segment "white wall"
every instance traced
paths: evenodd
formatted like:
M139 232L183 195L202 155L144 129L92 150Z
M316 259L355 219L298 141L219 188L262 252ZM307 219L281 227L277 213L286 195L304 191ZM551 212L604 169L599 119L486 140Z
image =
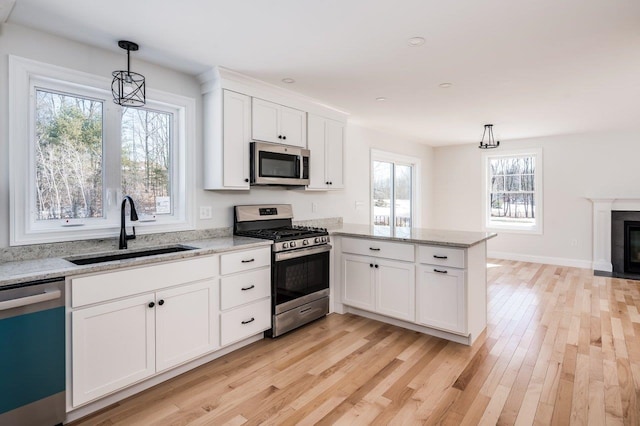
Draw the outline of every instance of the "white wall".
M503 150L541 147L543 151L543 235L519 234L502 232L488 243L488 252L509 258L575 266L590 267L592 256L592 204L584 197L617 197L640 198L640 176L638 165L640 154L640 134L629 132L612 132L600 134L557 136L515 141L503 141L497 150ZM482 174L482 151L475 144L450 147L439 147L434 150L434 227L477 231L483 229L482 202L483 191Z
M195 77L136 59L134 54L132 60L132 68L146 76L148 87L194 98L197 102L196 163L196 207L206 205L212 206L214 219L198 221L196 225L198 229L227 227L232 225L232 207L237 204L264 203L293 203L295 219L310 219L343 216L346 222L369 223L369 148L376 148L421 158L424 167L422 191L424 211L428 210L430 203L432 148L365 129L351 123L347 125L345 168L345 180L346 190L331 192L309 192L279 188L254 188L249 191L202 191L202 124L200 86ZM126 54L114 44L114 51L108 51L13 24L2 24L0 28L0 247L7 247L9 243L9 188L8 87L8 54L15 55L98 75L110 76L112 71L126 66ZM355 201L362 201L364 205L356 210ZM312 201L317 204L317 212L312 212ZM137 40L141 45L141 49L145 49L143 41Z

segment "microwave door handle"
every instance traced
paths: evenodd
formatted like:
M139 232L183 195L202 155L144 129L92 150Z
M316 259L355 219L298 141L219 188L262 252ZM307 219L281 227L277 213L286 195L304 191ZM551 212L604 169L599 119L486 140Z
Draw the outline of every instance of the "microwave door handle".
M303 167L304 164L302 160L302 156L301 154L297 156L298 160L299 178L299 179L303 179L304 172Z

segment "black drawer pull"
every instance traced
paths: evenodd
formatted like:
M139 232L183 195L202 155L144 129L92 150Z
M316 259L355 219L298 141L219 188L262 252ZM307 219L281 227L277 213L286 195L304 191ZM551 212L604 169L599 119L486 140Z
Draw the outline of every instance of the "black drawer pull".
M255 288L255 285L251 285L248 287L244 287L240 289L243 291L247 291L252 289Z
M373 268L374 265L372 264L370 264L370 268Z
M448 272L449 271L443 270L439 270L434 268L433 271L439 273L447 274Z
M245 260L241 260L242 263L250 263L255 261L255 259L253 258L251 259Z
M309 311L313 308L309 307L305 309L299 311L299 314L301 314Z
M157 303L161 306L164 305L165 301L162 299Z
M379 268L379 265L377 264L374 265L375 268Z
M153 308L155 305L155 303L153 302L149 302L148 306L149 308Z
M255 318L252 317L250 320L242 321L241 323L244 325L248 324L256 320L255 319Z
M370 247L369 249L373 251L378 251L382 250L380 248L376 248Z
M434 258L439 259L448 259L448 256L445 256L433 255Z

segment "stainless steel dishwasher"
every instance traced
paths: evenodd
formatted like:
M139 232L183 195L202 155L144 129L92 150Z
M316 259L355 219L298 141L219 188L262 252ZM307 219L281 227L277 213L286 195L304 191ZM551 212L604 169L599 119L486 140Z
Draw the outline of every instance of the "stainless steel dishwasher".
M0 425L44 426L61 424L65 418L65 314L64 279L56 278L0 287Z

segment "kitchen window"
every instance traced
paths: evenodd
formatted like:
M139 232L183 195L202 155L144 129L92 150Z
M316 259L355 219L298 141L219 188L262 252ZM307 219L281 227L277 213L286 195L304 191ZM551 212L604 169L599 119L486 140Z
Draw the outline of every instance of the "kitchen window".
M485 227L489 230L499 230L516 231L532 233L542 233L542 150L536 150L505 152L498 154L485 154L484 158L485 180Z
M10 60L11 150L11 244L15 245L117 236L120 223L120 203L124 195L131 195L136 205L140 221L134 224L139 234L193 229L189 200L193 198L187 189L193 187L193 172L186 168L187 155L191 155L188 143L193 143L194 123L193 113L195 102L191 99L156 91L147 91L147 104L141 108L122 107L113 103L110 90L110 80L11 56Z
M417 186L420 160L416 158L375 150L371 150L372 212L372 224L378 226L413 227L419 227L419 222L416 214L418 210Z

